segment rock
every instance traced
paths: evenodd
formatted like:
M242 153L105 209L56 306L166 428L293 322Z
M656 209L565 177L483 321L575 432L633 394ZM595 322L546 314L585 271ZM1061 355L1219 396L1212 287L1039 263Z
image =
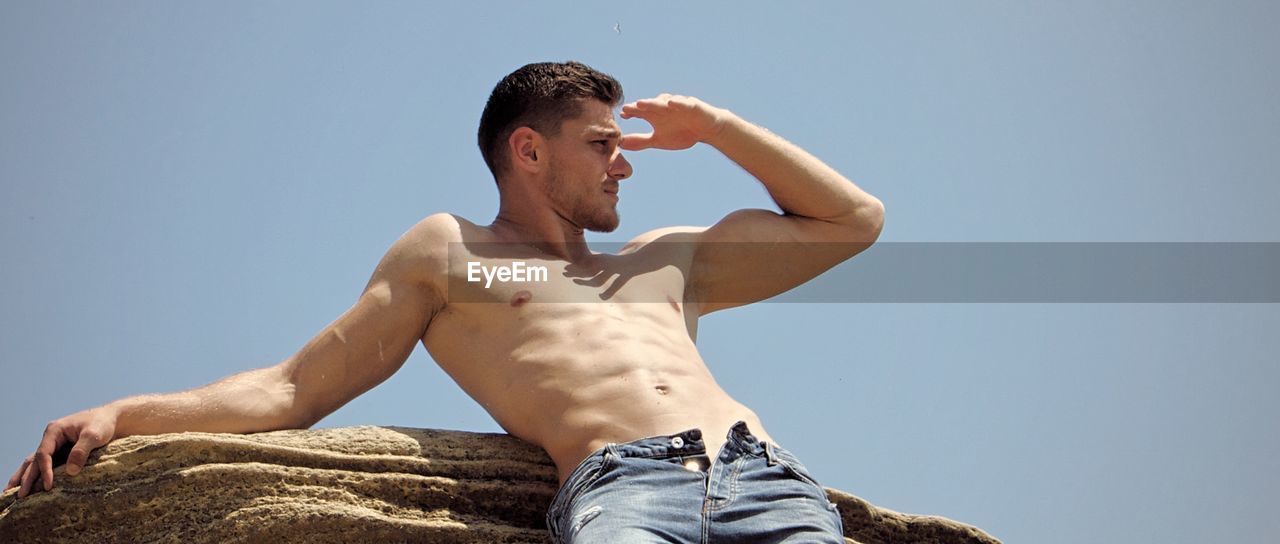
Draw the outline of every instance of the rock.
M295 542L300 543L365 542L547 543L544 514L557 488L555 468L541 449L508 435L393 427L364 426L314 430L289 430L245 435L193 433L125 437L95 451L82 474L69 478L61 467L55 470L56 488L17 501L15 488L0 496L0 542L83 542L106 543L163 542ZM929 543L998 543L996 539L973 527L938 517L908 515L881 509L844 492L827 489L842 513L848 541L866 544Z

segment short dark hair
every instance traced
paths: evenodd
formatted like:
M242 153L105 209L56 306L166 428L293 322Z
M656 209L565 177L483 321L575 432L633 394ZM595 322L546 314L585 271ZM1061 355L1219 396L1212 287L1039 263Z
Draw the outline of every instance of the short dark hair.
M527 126L549 137L558 136L562 121L576 117L582 113L582 104L585 99L597 99L613 108L622 102L623 96L622 87L614 78L575 60L561 63L548 62L527 64L503 78L494 88L487 102L480 120L478 135L478 143L482 155L495 180L507 166L507 154L505 142L518 127Z

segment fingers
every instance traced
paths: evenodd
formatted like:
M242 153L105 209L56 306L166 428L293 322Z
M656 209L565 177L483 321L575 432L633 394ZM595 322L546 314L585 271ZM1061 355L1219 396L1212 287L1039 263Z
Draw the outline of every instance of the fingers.
M646 149L652 146L653 132L639 134L627 134L623 135L618 145L623 149L631 151L636 151Z
M627 113L635 114L654 110L660 107L667 100L663 99L650 98L652 99L644 99L622 105L622 113L626 114Z
M637 103L624 104L620 111L620 117L624 119L639 118L645 118L645 112L641 110L641 109Z
M43 487L45 491L51 490L53 486L53 476L52 457L49 455L37 455L36 462L38 464L39 476L43 483Z
M18 493L18 498L24 498L29 495L33 487L34 482L38 473L35 463L31 462L26 464L26 465Z
M68 475L74 476L80 473L90 454L93 450L104 445L106 441L102 434L94 430L87 429L79 433L77 442L69 454L66 465L66 471Z
M52 422L47 428L39 447L35 453L33 462L36 466L43 481L44 490L52 490L53 482L53 476L52 455L65 440L60 427Z
M37 451L24 462L18 497L23 498L29 495L36 487L38 483L42 484L43 490L47 491L53 488L53 478L52 455L65 440L60 426L52 423L47 426L43 437Z
M620 116L625 119L638 118L653 122L649 114L657 112L670 101L672 95L664 93L655 98L641 100L623 105L620 111ZM653 147L654 132L623 135L619 144L621 148L631 151L637 151Z
M18 498L24 498L34 492L51 490L54 485L54 463L65 463L68 476L75 476L81 472L92 451L108 443L114 437L114 422L109 419L89 414L55 421L47 426L39 445L34 453L28 457L9 480L5 490L18 486Z
M675 109L692 109L701 101L692 97L664 93L652 98L639 100L623 105L621 111L624 118L632 116L643 117L644 113L670 108Z
M620 115L625 119L636 117L647 119L648 118L646 114L658 111L671 104L673 98L680 98L663 92L659 97L640 100L623 105L620 111Z
M33 456L28 456L23 462L18 469L8 481L5 487L4 491L6 491L21 484L22 477L27 467L31 462Z

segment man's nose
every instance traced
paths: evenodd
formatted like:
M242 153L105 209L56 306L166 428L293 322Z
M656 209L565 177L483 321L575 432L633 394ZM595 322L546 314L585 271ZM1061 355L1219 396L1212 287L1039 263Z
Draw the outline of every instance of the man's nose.
M610 177L620 180L628 178L632 175L633 169L631 165L619 151L615 156L613 161L610 166L609 173Z

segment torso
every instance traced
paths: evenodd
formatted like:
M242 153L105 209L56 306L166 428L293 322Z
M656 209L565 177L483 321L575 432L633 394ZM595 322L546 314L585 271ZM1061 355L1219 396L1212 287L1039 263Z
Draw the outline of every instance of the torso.
M756 414L724 393L711 375L695 346L697 311L685 298L685 282L691 257L688 244L648 244L616 255L598 254L572 264L527 247L491 244L495 239L488 230L459 219L459 237L464 243L450 243L446 303L433 317L421 341L437 363L509 433L545 448L557 466L561 483L583 458L607 444L701 428L713 459L718 442L736 421L746 421L754 434L769 441ZM517 261L549 270L545 282L468 283L467 261L493 266Z

